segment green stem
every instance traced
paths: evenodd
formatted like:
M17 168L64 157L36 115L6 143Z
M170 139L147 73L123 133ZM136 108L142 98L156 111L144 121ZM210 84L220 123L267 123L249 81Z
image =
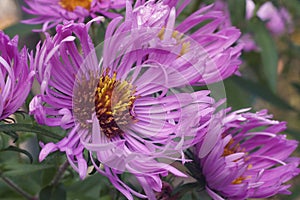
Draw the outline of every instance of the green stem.
M37 200L39 199L31 195L25 191L17 185L10 179L6 177L2 176L1 175L2 180L9 186L19 193L21 195L27 199L30 200Z
M64 173L68 167L69 165L69 163L67 159L59 168L58 171L51 182L50 185L57 185L62 177L63 177Z

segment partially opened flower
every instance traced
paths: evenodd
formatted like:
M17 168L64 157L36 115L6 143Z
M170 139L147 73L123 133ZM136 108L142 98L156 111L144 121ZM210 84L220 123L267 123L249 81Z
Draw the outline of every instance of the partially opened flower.
M128 24L137 29L141 27L155 29L158 31L156 41L151 42L151 47L156 47L160 46L164 48L174 49L172 50L185 59L180 62L188 61L189 62L173 65L173 68L179 71L183 69L189 69L189 73L195 76L188 79L191 84L197 84L204 85L223 80L233 74L237 74L238 67L241 63L239 57L243 46L235 44L240 36L240 31L227 23L229 19L224 12L212 10L212 6L207 6L200 9L193 13L180 23L176 23L176 18L190 1L184 1L181 5L177 5L179 1L156 1L152 0L142 4L136 4L132 9L129 5L127 6L126 19Z
M201 156L201 144L195 154L198 158L198 162L201 173L205 180L207 193L214 199L236 199L259 198L266 198L278 194L291 194L287 189L291 186L283 184L299 174L300 170L298 167L300 159L295 157L290 157L291 153L297 148L297 141L287 139L286 135L278 134L286 129L285 122L279 122L271 119L272 116L267 114L266 109L256 113L249 113L242 110L234 112L223 118L219 118L221 126L213 131L217 133L211 133L219 136L217 141L211 141L214 146L210 152L204 157Z
M28 66L28 54L25 46L19 53L18 46L18 36L15 36L12 40L0 30L0 120L4 120L10 115L14 113L22 106L30 91L34 75L34 71L33 68Z
M92 17L93 18L100 14L107 17L112 18L120 15L109 11L111 9L120 9L125 7L126 0L118 0L114 1L110 0L25 0L28 7L23 7L24 11L28 13L37 16L32 19L28 19L23 21L24 23L33 24L43 24L42 32L54 27L65 20L72 20L82 22L88 17Z
M186 176L168 164L177 160L185 162L183 151L195 143L196 132L207 127L211 115L214 111L214 101L206 90L195 92L189 86L189 77L196 77L191 72L192 65L178 65L189 62L187 59L165 47L153 47L149 46L157 37L157 29L143 31L134 29L130 30L126 21L117 26L122 18L115 18L107 28L104 44L95 50L88 33L88 25L69 22L64 25L57 25L57 33L53 38L46 34L46 39L42 45L38 45L34 64L38 70L37 79L41 86L41 94L35 96L30 104L30 111L38 122L50 126L59 126L70 131L68 135L56 144L50 142L43 147L39 157L41 161L50 153L58 150L66 153L68 159L73 168L84 178L87 173L87 159L91 160L95 168L102 174L108 177L117 189L121 191L128 199L132 199L132 194L142 198L156 199L154 191L160 192L162 185L161 176L165 176L170 172L179 176ZM127 186L117 175L127 172L134 174L147 195L137 193ZM96 53L100 51L104 54L98 59ZM88 151L88 158L83 155L84 151ZM75 44L80 44L79 49Z

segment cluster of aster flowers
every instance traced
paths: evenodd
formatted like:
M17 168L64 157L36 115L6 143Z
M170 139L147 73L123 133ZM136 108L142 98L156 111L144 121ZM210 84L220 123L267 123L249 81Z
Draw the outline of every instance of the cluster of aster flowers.
M269 197L278 193L287 194L289 185L282 185L299 173L299 159L290 156L297 146L297 142L278 133L285 130L285 123L272 120L265 110L253 114L245 110L228 113L229 109L216 111L222 102L215 101L208 90L194 91L195 86L203 86L221 81L234 74L239 75L238 68L241 63L239 58L243 47L238 41L241 34L238 29L230 25L224 12L216 10L213 5L204 6L180 22L176 20L189 1L166 0L158 1L101 1L95 0L75 1L26 0L25 11L38 17L23 21L30 24L43 24L45 39L38 44L34 53L28 54L25 47L19 54L17 47L17 38L11 40L1 32L0 81L0 120L4 119L15 112L25 100L30 90L32 81L35 76L41 92L34 96L29 106L29 112L39 124L50 126L59 126L68 132L60 142L41 143L40 162L53 152L59 151L64 153L73 169L77 172L82 180L87 176L91 166L102 175L107 177L115 187L128 199L138 198L157 199L164 186L162 179L170 173L176 176L187 177L187 174L174 167L173 162L187 163L196 162L199 173L195 178L201 178L209 195L214 199L237 199ZM101 23L105 20L111 20L106 28L104 42L99 45L94 44L89 32L90 26L95 22ZM144 191L135 191L120 175L130 172ZM194 150L194 156L192 160L184 155L189 148ZM112 9L119 9L126 8L124 15L114 13ZM54 27L56 31L55 36L45 31Z
M268 1L259 6L255 4L254 0L245 0L245 8L243 8L245 11L245 19L250 20L256 17L263 21L266 25L266 27L270 32L274 36L279 36L284 34L293 32L294 28L290 14L285 7L281 7L277 8L271 1ZM253 38L253 34L248 32L240 37L240 42L244 44L244 51L248 52L249 51L259 51L259 46L255 42ZM223 11L227 19L225 26L231 26L231 22L229 10L228 6L228 2L224 0L216 0L214 6L213 10L219 10Z

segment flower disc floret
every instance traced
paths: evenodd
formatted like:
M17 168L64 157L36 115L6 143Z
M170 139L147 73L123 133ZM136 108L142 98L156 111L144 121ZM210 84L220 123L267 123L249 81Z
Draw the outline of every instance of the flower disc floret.
M85 8L86 10L90 10L91 6L92 0L60 0L59 5L60 3L61 7L69 11L74 11L77 6L79 6Z
M110 139L118 135L122 136L124 133L123 129L130 123L130 119L134 119L134 116L132 116L131 111L134 102L137 97L133 95L135 91L132 85L125 80L121 81L116 80L117 74L118 73L114 72L112 77L103 74L100 78L99 82L96 89L95 96L95 103L96 115L99 121L99 124L103 133Z

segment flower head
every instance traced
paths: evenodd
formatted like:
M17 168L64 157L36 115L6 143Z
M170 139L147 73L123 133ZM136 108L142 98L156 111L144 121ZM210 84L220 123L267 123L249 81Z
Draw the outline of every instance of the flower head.
M88 17L92 17L93 18L100 14L107 17L113 18L119 15L108 11L111 9L119 9L125 7L125 0L118 0L116 1L106 0L48 0L26 0L27 7L23 7L24 11L30 14L38 16L36 18L24 20L23 23L34 24L43 24L42 32L54 27L65 20L71 20L75 21L82 22Z
M240 31L231 25L227 25L228 19L224 12L212 10L212 6L207 6L200 9L189 16L177 25L176 18L189 1L186 1L176 9L174 4L178 1L160 1L156 2L152 0L144 4L137 4L132 10L129 5L126 14L127 23L131 25L132 28L147 27L158 31L156 40L150 45L173 49L184 58L190 62L189 64L194 66L189 68L191 74L195 76L189 78L190 83L204 85L223 80L233 74L238 73L237 70L241 62L239 58L242 49L242 45L235 45L240 35ZM174 67L181 66L183 65L175 65ZM201 26L202 23L206 25Z
M165 176L170 172L179 176L186 176L167 163L178 160L184 162L183 150L195 144L196 132L207 125L214 110L214 100L208 96L209 91L193 92L189 86L189 77L195 77L190 73L192 65L183 66L189 61L164 46L150 46L157 38L158 29L131 29L127 27L127 21L118 24L122 18L116 18L109 25L107 29L104 44L96 50L88 34L88 25L78 24L71 22L57 26L57 33L53 38L47 35L43 44L38 46L34 64L38 70L37 79L41 86L41 94L35 96L30 104L30 111L39 123L51 126L60 126L69 131L66 137L57 143L49 143L43 146L40 156L41 161L50 153L58 150L66 153L68 159L73 168L84 178L87 173L87 159L82 152L88 151L88 156L97 170L102 174L108 177L111 181L128 199L132 199L132 194L142 198L154 199L156 194L152 191L160 192L162 185L161 176ZM135 192L117 176L125 171L135 175L136 179L140 182L147 196ZM99 49L104 53L99 57L96 53ZM81 45L78 49L77 43Z
M18 36L14 37L11 41L7 35L0 31L0 121L6 118L17 111L25 101L30 91L34 75L34 70L28 66L28 56L27 49L24 47L19 53L18 48Z
M300 173L299 166L300 158L290 157L291 153L297 148L297 142L293 140L289 140L283 135L278 133L285 130L285 122L279 122L271 119L272 116L267 114L266 109L256 113L249 113L242 110L231 113L225 117L220 119L221 127L215 130L219 136L215 145L207 155L198 159L202 174L205 178L207 192L213 199L236 199L259 198L266 198L278 194L291 194L288 190L289 186L283 184ZM198 145L198 151L196 151L196 156L201 155L201 145Z

